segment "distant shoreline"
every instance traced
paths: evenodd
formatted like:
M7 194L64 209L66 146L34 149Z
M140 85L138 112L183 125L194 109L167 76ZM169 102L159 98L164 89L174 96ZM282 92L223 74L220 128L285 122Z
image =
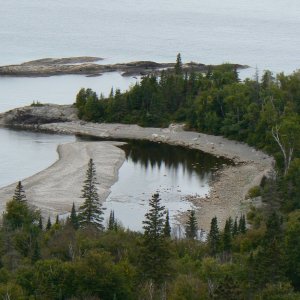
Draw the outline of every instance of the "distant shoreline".
M163 69L168 70L172 70L176 63L159 63L151 61L137 61L124 63L108 64L99 64L98 62L103 60L104 58L84 56L83 57L49 58L40 59L13 65L0 66L0 76L15 77L45 77L63 75L84 75L89 77L100 76L105 73L112 72L120 72L124 76L143 76L143 75L160 73ZM211 65L207 65L199 63L191 62L189 63L183 64L183 69L187 71L193 70L199 72L205 72L210 68L214 68L217 66ZM245 65L231 64L239 70L249 68Z

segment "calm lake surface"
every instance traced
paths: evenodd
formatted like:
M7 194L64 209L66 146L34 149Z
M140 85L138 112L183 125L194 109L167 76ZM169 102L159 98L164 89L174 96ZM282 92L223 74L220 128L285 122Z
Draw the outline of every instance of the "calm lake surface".
M56 150L58 145L64 143L75 141L75 137L71 136L52 134L48 134L33 132L18 130L12 130L4 128L0 128L0 140L1 144L0 151L0 188L17 181L22 180L46 168L58 159L58 155Z
M111 187L111 193L104 204L106 209L105 218L108 218L110 211L114 209L115 217L120 220L124 227L134 230L141 230L144 216L148 209L148 201L155 192L159 192L163 205L169 210L171 222L174 225L178 223L174 217L180 212L183 212L193 208L193 204L186 199L187 195L196 196L194 195L204 196L209 193L209 183L215 171L225 164L229 163L229 161L196 150L192 150L181 147L176 147L164 144L145 141L125 141L128 143L121 147L126 153L126 159L119 171L119 180Z
M289 73L300 67L300 7L299 0L209 0L161 0L157 2L146 0L116 0L112 1L96 0L42 0L10 0L1 2L0 35L1 44L0 51L0 65L20 63L26 61L46 57L97 56L105 58L104 63L124 62L138 60L151 60L163 62L175 61L177 52L181 52L184 61L197 61L208 64L217 64L225 62L232 62L249 65L253 68L257 66L259 70L270 69L275 72L284 72ZM92 78L68 76L40 79L0 78L0 102L14 102L16 106L38 100L44 102L72 103L80 87L90 87L99 93L106 93L112 86L123 88L131 84L132 80L124 79L119 76ZM248 71L250 76L253 70Z

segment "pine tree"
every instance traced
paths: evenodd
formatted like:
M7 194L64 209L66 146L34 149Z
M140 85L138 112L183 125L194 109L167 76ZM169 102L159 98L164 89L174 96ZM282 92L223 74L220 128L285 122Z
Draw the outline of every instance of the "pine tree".
M238 222L236 217L235 219L232 232L232 236L235 236L239 233L238 228Z
M79 223L80 227L85 227L91 225L95 226L99 229L103 230L103 212L98 194L96 185L97 185L95 165L92 159L90 159L88 164L88 168L86 174L86 178L82 190L82 198L84 198L84 202L82 206L80 206L78 216Z
M59 217L60 216L56 215L56 219L55 224L58 225L59 225Z
M47 222L46 229L46 230L50 230L52 226L51 220L49 215Z
M238 231L243 234L246 233L246 220L245 215L242 215L239 220Z
M166 214L165 222L164 224L163 233L165 237L170 238L171 236L171 228L169 220L169 211L167 211Z
M25 202L27 201L25 192L23 187L21 181L19 181L15 189L13 197L13 200L21 202Z
M186 238L190 239L194 239L197 238L198 227L197 222L195 215L195 211L194 210L190 210L188 220L186 226Z
M141 253L141 267L143 274L147 280L152 280L156 284L161 284L164 279L168 276L169 272L169 261L170 254L167 240L164 235L164 223L165 207L160 204L161 200L158 193L155 193L149 201L150 210L145 214L146 220L143 221L144 227L143 243Z
M181 55L179 52L177 55L175 67L174 66L175 74L177 75L181 75L183 71L182 68L182 64Z
M229 253L231 251L232 245L232 232L231 228L232 220L228 219L225 224L223 235L223 248L224 252Z
M116 226L115 221L114 212L115 211L111 210L110 213L108 225L108 230L115 230Z
M220 235L218 226L217 221L217 217L215 217L211 220L211 224L210 231L208 237L208 242L211 254L215 256L218 252L220 247Z
M75 205L73 201L73 203L70 217L70 221L74 229L77 230L79 227L78 221L78 217L76 211Z

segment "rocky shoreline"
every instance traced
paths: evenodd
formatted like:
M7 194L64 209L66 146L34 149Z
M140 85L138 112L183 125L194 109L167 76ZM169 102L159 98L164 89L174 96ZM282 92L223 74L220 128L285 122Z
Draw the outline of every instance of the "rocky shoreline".
M105 139L141 139L183 146L189 148L197 149L218 156L222 156L231 159L235 164L231 166L226 166L218 171L218 175L211 184L211 189L210 194L203 198L192 197L188 200L192 201L197 208L197 218L202 229L208 230L211 218L217 216L221 226L229 216L235 217L246 211L251 204L251 200L245 200L246 196L250 188L254 186L259 185L263 177L268 175L273 169L274 162L273 158L242 143L226 139L220 136L213 136L195 132L185 131L182 125L170 125L169 128L145 128L135 125L113 124L103 124L83 122L77 119L74 108L66 106L49 105L45 108L41 107L27 107L16 109L0 115L0 125L5 126L11 126L33 130L40 130L50 132L93 136ZM34 118L43 114L43 121L39 119L40 123ZM28 119L24 121L24 114ZM184 220L184 215L179 218Z
M124 63L110 64L99 64L98 61L103 60L103 58L95 57L69 57L67 58L61 58L57 59L51 58L47 58L31 61L16 65L0 66L0 76L23 77L44 77L62 75L71 75L100 76L105 73L110 72L120 72L124 76L141 76L155 73L159 73L163 70L172 70L176 64L172 63L159 63L151 61L140 61ZM192 62L191 63L183 64L183 68L185 71L189 71L193 70L199 72L205 72L210 68L214 68L215 66ZM248 66L236 64L232 65L238 69L243 69L248 68Z

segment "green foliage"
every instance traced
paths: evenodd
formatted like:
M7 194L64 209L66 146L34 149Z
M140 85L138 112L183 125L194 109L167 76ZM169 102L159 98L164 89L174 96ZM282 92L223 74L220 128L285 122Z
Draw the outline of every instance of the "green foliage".
M186 230L186 238L191 239L196 239L197 237L198 229L197 220L195 215L195 211L190 209L188 219L185 230Z
M82 190L82 197L84 201L83 205L79 207L78 218L80 227L84 227L92 225L96 227L101 230L105 227L102 225L103 219L103 212L101 208L101 205L96 185L97 185L96 171L94 163L92 159L90 159L88 164L88 168L86 174L86 178Z
M45 105L43 104L39 101L33 101L30 106L35 107L40 107Z
M165 222L164 224L163 233L166 238L170 238L171 236L171 228L169 220L169 211L167 211L166 214Z
M211 221L210 232L209 230L208 239L208 243L210 251L210 254L214 256L219 252L220 248L220 235L218 226L217 217L214 217Z
M21 181L19 181L15 189L15 191L13 196L13 200L21 202L25 202L26 200L26 195L23 187Z
M76 211L75 205L73 201L72 208L70 216L70 221L74 229L77 230L79 227L78 217Z
M247 197L250 198L255 198L260 196L261 195L261 191L259 186L255 186L251 188L248 192Z
M168 243L166 239L164 233L164 222L165 208L160 203L161 200L158 193L152 195L152 197L149 201L150 210L145 214L145 219L143 222L144 233L143 235L141 256L140 257L141 269L145 278L152 281L156 284L161 284L163 280L169 276L170 268L169 264L170 252L168 248Z
M29 207L26 202L21 202L16 200L12 200L6 203L6 211L3 215L3 221L5 225L14 230L14 229L24 227L28 228L34 226L38 227L37 226L39 221L40 215L39 211L37 211Z
M50 216L49 216L47 221L46 230L50 230L52 226Z

